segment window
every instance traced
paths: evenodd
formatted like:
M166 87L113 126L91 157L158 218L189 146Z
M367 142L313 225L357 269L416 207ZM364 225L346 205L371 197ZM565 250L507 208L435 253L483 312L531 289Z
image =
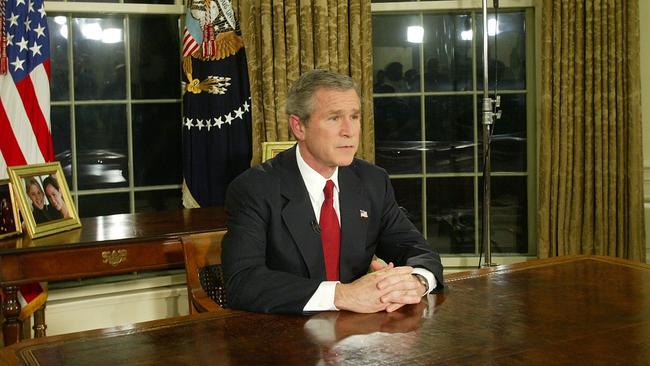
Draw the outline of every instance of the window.
M83 3L55 2L46 4L50 37L51 61L51 124L56 160L60 161L81 217L180 208L182 175L181 158L181 108L179 42L179 19L184 10L182 5L167 1L167 5L126 4L116 3L89 6Z
M450 5L429 3L373 4L374 103L376 163L389 171L399 205L407 210L412 221L438 251L447 257L477 258L481 250L481 222L483 153L482 147L483 49L483 18L481 9L440 9ZM500 9L497 20L492 13L488 15L490 89L498 88L503 116L495 122L491 146L492 176L491 183L492 253L496 255L534 255L534 222L535 188L534 139L535 100L534 96L533 9ZM454 262L460 265L477 265L477 261Z

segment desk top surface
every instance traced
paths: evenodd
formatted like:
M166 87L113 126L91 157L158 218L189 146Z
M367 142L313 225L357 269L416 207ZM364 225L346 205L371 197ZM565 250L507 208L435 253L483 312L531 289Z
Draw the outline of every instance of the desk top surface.
M650 266L611 258L583 256L555 258L450 275L445 293L429 295L428 304L406 307L395 313L361 314L326 312L311 316L258 314L232 311L171 319L113 328L31 340L0 350L0 365L245 365L252 364L275 365L397 365L453 364L458 365L495 364L511 365L584 364L648 364L650 360Z
M85 218L81 219L82 227L77 229L35 239L30 239L25 232L22 236L7 238L0 240L0 255L24 251L43 250L49 250L53 248L78 247L93 245L99 242L106 243L129 242L177 237L183 234L224 229L226 217L223 208L219 207L187 209L131 214L122 214Z

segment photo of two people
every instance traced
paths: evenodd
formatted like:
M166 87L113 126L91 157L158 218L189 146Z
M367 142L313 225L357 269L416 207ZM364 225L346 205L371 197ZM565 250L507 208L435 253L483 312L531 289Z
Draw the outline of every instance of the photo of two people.
M59 162L48 163L9 167L8 172L15 192L16 204L19 208L24 224L30 237L35 238L77 228L81 226L74 202L68 188L67 183Z
M60 186L56 178L50 174L46 176L38 176L26 177L23 179L25 183L25 190L31 203L32 213L36 224L39 224L55 220L63 219L71 217L70 211L62 195Z

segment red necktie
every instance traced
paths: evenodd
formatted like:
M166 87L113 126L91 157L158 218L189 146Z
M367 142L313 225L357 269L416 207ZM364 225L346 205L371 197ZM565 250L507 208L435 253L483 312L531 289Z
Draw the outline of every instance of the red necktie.
M332 180L327 180L324 190L325 199L322 205L320 215L320 220L321 238L325 263L327 279L329 281L337 281L339 278L339 265L340 243L340 229L339 222L333 204L333 190L334 184Z

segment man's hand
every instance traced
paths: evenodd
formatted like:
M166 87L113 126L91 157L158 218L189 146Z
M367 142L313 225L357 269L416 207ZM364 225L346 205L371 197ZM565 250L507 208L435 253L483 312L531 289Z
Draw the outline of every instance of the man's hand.
M380 298L382 303L387 303L388 305L385 310L388 312L392 312L400 308L406 304L416 304L420 302L424 293L426 292L425 286L412 273L404 274L386 277L378 283L378 288L383 291L390 291ZM405 267L396 267L400 269Z
M362 313L371 313L382 311L392 312L407 304L416 304L420 302L422 294L427 290L412 274L413 268L408 266L396 267L390 262L387 266L373 260L371 264L372 272L348 284L337 284L336 289L334 303L337 308Z

